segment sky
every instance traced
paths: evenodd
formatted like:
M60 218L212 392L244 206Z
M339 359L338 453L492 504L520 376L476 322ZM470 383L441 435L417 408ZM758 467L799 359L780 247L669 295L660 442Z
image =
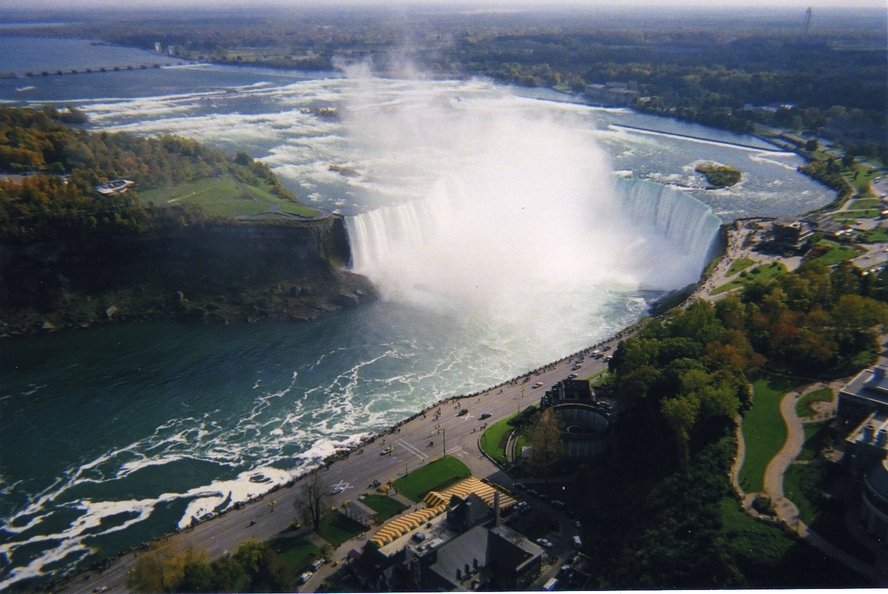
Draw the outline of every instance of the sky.
M761 7L776 8L780 7L795 8L845 8L850 7L883 8L888 13L885 0L449 0L238 0L3 0L2 6L6 8L29 9L61 8L70 10L89 7L140 8L156 9L189 7L220 8L231 6L246 8L263 5L292 7L326 5L403 5L407 4L424 5L443 5L485 7L496 7L520 5L537 7L566 5L596 7L608 6L626 8L655 6L660 7L682 6L712 9L723 7Z

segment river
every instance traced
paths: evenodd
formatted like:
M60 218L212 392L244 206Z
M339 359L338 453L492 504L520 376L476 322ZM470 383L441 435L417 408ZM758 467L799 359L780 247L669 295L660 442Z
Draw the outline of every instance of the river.
M592 108L550 92L502 87L483 80L379 79L359 66L342 73L309 73L184 63L159 69L0 79L0 102L11 105L73 105L88 113L92 129L149 134L178 133L230 152L244 150L265 162L308 204L348 215L357 269L381 285L383 301L301 325L271 321L223 326L139 323L39 336L6 338L0 342L0 589L30 588L267 490L339 448L345 448L445 396L473 392L590 345L640 318L651 298L695 280L705 262L718 219L800 213L829 202L831 193L795 171L801 160L756 139L617 109ZM68 39L63 52L34 50L46 40L0 37L0 72L92 67L122 60L150 63L153 54L122 48L112 61L103 47ZM738 187L709 191L693 166L704 159L738 167L745 175Z

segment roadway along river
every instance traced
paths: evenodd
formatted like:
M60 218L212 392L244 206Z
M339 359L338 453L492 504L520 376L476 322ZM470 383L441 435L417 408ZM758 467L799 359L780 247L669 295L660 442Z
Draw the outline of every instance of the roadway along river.
M321 480L325 487L339 483L350 485L343 492L332 497L333 504L338 505L349 499L355 499L374 479L384 483L417 468L441 455L444 443L437 431L437 424L446 434L446 453L458 457L470 468L474 476L510 486L513 480L482 454L478 444L482 422L477 417L484 412L491 412L490 424L537 402L548 387L565 378L570 372L575 358L567 357L536 372L527 373L513 382L489 389L478 395L445 401L428 408L426 416L420 415L363 447L363 454L354 452L321 471ZM293 487L284 487L244 506L171 536L172 542L185 548L191 547L206 551L212 559L234 550L247 539L268 540L287 528L296 516L294 505L302 486L297 481ZM87 594L99 587L107 587L109 592L126 592L125 583L127 572L137 557L137 553L129 553L111 562L104 571L86 571L63 584L57 591L75 594ZM579 373L585 377L606 367L604 361L587 357ZM613 338L603 344L615 349L620 339ZM382 455L383 449L389 446L395 447L391 455ZM459 417L458 412L465 407L469 413ZM436 420L434 412L440 406L441 416ZM542 388L532 388L534 382L542 382Z

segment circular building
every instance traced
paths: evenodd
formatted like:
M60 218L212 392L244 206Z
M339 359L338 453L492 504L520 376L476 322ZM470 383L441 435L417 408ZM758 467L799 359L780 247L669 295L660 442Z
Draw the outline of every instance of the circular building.
M869 534L887 544L888 544L888 458L878 464L865 474L863 489L863 501L861 511L861 518Z
M565 447L566 455L571 458L584 459L593 457L601 453L607 448L609 441L610 420L607 412L593 403L567 402L551 406L562 429L562 437Z

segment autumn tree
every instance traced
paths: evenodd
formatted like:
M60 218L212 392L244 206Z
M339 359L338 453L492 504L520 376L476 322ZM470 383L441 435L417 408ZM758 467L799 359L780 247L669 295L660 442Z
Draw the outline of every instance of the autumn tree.
M531 428L528 440L532 448L531 458L530 462L535 474L548 476L553 466L565 454L565 449L559 425L553 409L547 408L541 412L536 424Z
M296 498L294 505L299 512L303 520L310 524L315 531L319 527L321 518L328 503L329 498L327 493L323 487L320 476L319 469L314 469L303 481L300 496Z

